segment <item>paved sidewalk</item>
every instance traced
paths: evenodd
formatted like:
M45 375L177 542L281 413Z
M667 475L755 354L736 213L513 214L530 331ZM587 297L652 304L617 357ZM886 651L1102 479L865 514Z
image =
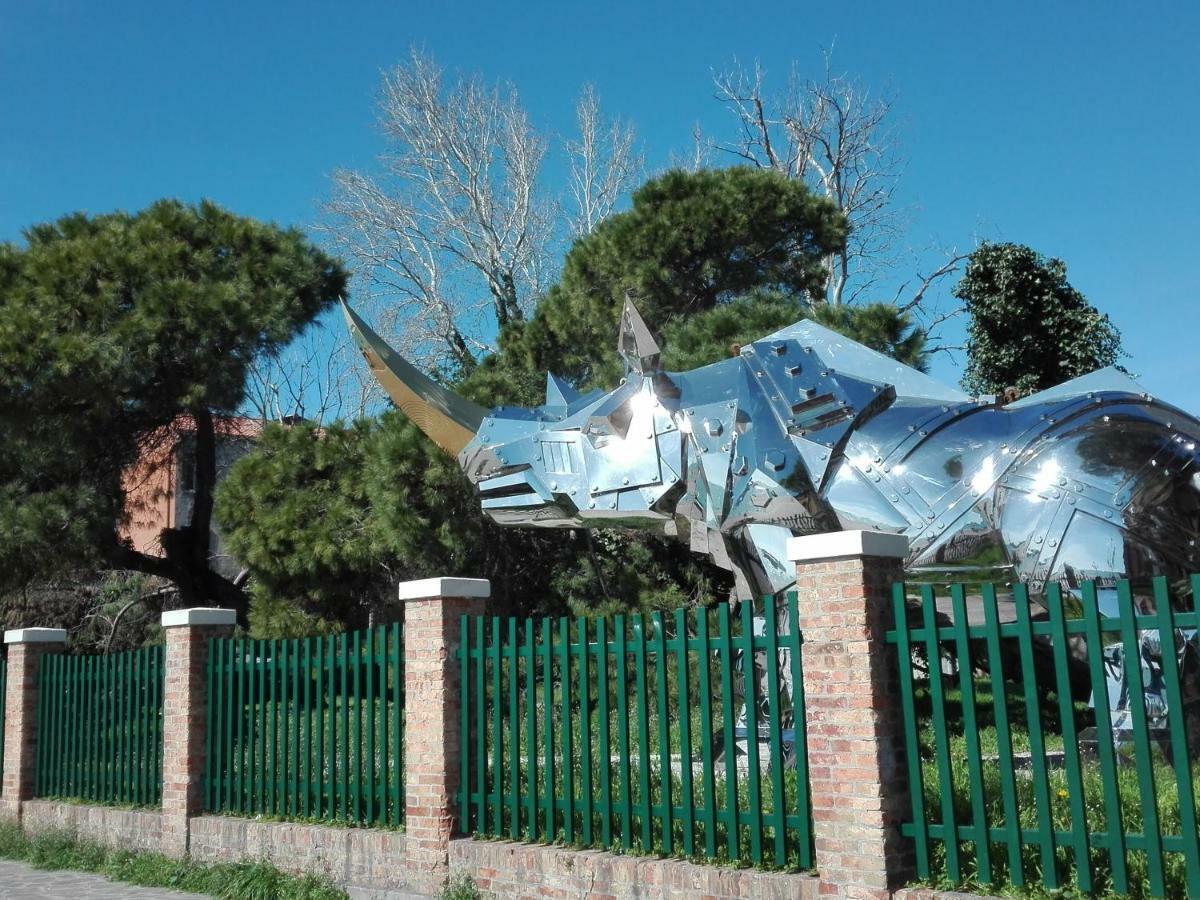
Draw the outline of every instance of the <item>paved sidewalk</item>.
M100 875L62 870L58 871L37 870L23 863L0 860L0 900L33 900L38 897L47 900L140 900L184 900L201 896L156 888L141 887L110 881Z

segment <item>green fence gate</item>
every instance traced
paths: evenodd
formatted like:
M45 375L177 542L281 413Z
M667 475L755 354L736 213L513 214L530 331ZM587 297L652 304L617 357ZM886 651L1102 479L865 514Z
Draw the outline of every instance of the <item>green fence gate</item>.
M367 825L399 825L404 819L403 742L403 650L401 625L397 624L340 635L287 640L213 639L209 649L207 747L205 795L208 811L313 819Z
M43 657L39 666L36 792L38 797L60 797L102 803L157 805L161 800L164 648L160 646L117 654L81 656L50 654Z
M462 789L458 797L464 832L524 839L801 868L812 867L812 844L796 596L788 597L786 622L780 621L774 597L764 600L764 632L755 636L752 603L741 603L740 616L732 617L727 603L707 610L598 618L525 620L464 616L461 626ZM789 726L779 660L794 686L796 711ZM757 653L767 660L765 686L758 685L750 661ZM765 748L755 739L739 740L739 736L761 734Z
M1085 582L1076 598L1051 585L1046 593L1047 619L1034 622L1027 590L1019 584L1013 590L1015 621L1001 624L995 587L972 587L982 605L982 624L968 625L966 586L951 587L952 625L938 625L934 588L921 587L919 623L911 622L905 585L896 585L893 597L896 627L886 637L897 646L909 777L912 787L912 818L901 830L916 843L918 877L961 884L1067 887L1073 879L1079 890L1161 897L1200 896L1200 844L1197 829L1193 763L1189 751L1180 668L1175 653L1177 629L1192 631L1200 625L1195 605L1200 578L1192 577L1192 609L1176 612L1165 579L1156 579L1145 603L1137 603L1128 581L1115 585L1116 617L1101 616L1097 585ZM1122 740L1113 740L1113 722L1107 701L1105 649L1141 664L1144 635L1163 637L1160 676L1168 708L1164 730L1150 729L1141 665L1126 665L1130 720ZM1093 709L1072 690L1072 668L1083 666L1074 681L1088 681L1097 699ZM959 661L956 683L944 685L939 662L947 654ZM930 661L928 680L913 680L914 656ZM1081 732L1094 726L1096 739L1081 750Z

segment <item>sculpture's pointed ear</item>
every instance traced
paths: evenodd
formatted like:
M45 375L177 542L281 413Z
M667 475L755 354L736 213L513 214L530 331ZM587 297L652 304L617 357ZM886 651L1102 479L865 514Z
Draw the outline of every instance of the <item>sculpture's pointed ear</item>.
M565 381L552 373L547 372L545 406L553 408L565 408L580 397L580 394Z
M660 368L661 350L628 294L626 295L621 315L618 343L618 351L625 361L627 370L647 375L657 372Z

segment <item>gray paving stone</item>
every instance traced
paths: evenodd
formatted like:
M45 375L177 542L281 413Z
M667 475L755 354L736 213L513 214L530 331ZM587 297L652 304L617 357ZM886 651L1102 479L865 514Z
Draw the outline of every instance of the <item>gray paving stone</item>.
M42 871L18 862L0 860L0 900L31 900L38 897L47 900L123 900L128 897L134 900L184 900L201 896L162 889L134 886L108 880L101 875L64 871Z

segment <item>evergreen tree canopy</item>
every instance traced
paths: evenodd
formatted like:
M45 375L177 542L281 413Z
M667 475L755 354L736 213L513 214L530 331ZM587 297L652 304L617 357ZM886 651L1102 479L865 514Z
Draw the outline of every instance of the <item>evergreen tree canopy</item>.
M966 371L962 383L965 390L975 394L998 394L1013 386L1022 394L1039 391L1114 363L1123 355L1118 329L1066 280L1066 265L1058 259L1047 259L1027 246L1011 243L984 243L971 255L964 276L954 290L969 315Z
M256 356L284 345L343 293L347 277L339 262L317 249L300 233L234 215L208 202L195 206L162 200L138 214L74 215L27 230L25 246L0 245L0 468L0 580L9 585L81 562L142 572L175 581L184 602L246 605L239 589L209 570L209 523L215 466L213 414L233 413L241 402L249 364ZM146 449L173 438L169 427L183 419L196 434L196 491L192 524L162 533L163 557L136 552L118 537L128 511L122 473Z
M675 318L664 330L664 367L672 371L685 371L714 362L730 355L735 346L741 346L807 318L922 371L926 368L925 336L908 315L892 305L883 303L851 306L811 305L773 291L758 290L695 316Z
M812 194L804 184L769 170L736 167L693 172L671 171L646 183L633 194L631 209L605 219L592 233L577 240L567 255L561 279L540 302L529 322L510 328L500 344L508 365L558 373L582 385L610 385L624 372L614 346L619 312L626 292L632 295L647 323L662 329L679 317L694 316L756 289L767 289L799 301L822 295L825 276L822 260L846 241L845 220L831 203Z

